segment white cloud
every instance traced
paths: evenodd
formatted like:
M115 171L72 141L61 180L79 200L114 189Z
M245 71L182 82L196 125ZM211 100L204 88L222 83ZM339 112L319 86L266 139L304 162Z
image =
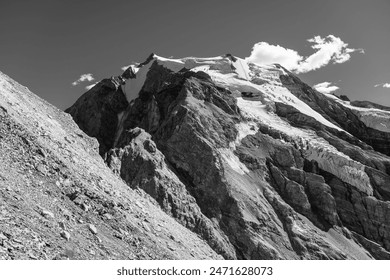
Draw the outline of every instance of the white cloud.
M312 49L316 50L314 53L306 57L301 56L297 51L279 46L280 45L271 45L266 42L259 42L253 46L250 56L246 58L247 61L259 64L267 64L278 63L290 70L299 73L304 73L324 67L330 63L337 64L344 63L351 58L350 54L355 52L364 53L364 49L358 49L348 48L348 44L344 42L339 38L333 35L329 35L323 38L319 36L314 36L316 37L306 40L312 44Z
M94 83L85 87L86 90L89 90L95 86L98 82L97 82L95 83Z
M382 84L377 84L373 87L379 87L380 86L386 88L390 88L390 83L380 83Z
M340 88L331 84L333 83L327 82L322 82L324 83L320 83L313 86L313 88L322 93L326 93L328 94L333 92L339 89Z
M271 45L266 42L259 42L253 46L252 51L250 56L246 58L246 60L252 62L260 64L267 64L278 63L282 65L288 69L297 69L299 62L303 60L303 57L299 55L296 51L282 47L278 45Z
M319 35L307 41L313 43L312 48L318 51L306 58L300 64L297 70L297 73L304 73L321 68L321 67L325 66L331 62L335 64L345 63L347 61L351 58L351 53L358 51L361 53L365 51L361 49L357 49L347 48L348 44L344 42L339 38L333 35L329 35L325 38L321 38Z
M79 79L78 79L71 84L74 86L75 86L82 82L88 81L89 82L94 81L92 80L96 80L95 79L91 73L87 73L89 74L82 74Z

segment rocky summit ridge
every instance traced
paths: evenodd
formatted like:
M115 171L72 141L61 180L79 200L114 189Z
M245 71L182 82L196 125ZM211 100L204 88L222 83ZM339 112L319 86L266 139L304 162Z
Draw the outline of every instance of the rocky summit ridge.
M35 149L25 149L29 164L24 167L20 152L6 158L8 170L0 170L1 193L7 215L19 217L26 224L47 218L42 209L54 214L48 227L35 223L41 239L47 242L49 234L56 245L49 246L47 258L66 256L70 253L79 258L195 258L256 259L390 259L390 111L386 107L367 102L350 101L316 91L280 65L256 65L229 54L211 58L168 59L152 54L145 62L129 66L121 75L102 80L82 96L66 111L73 119L43 101L7 77L2 77L1 100L4 136L0 138L2 153L6 155L12 151L11 146L35 145ZM11 231L18 232L5 221L0 221L5 244L13 244ZM81 244L94 252L94 256L75 251L76 244ZM57 207L65 208L71 217L67 219ZM20 207L33 208L39 205L22 216ZM7 190L12 181L17 179L15 190ZM8 249L1 256L14 257ZM41 191L45 196L29 195ZM23 175L9 176L13 172L17 174L24 170ZM36 104L33 110L28 104Z

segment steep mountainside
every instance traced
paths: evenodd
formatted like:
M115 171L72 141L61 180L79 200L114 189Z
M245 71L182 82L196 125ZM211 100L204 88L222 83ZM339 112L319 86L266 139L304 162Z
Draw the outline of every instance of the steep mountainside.
M390 112L385 108L366 103L344 101L333 96L317 92L280 65L259 66L230 55L208 58L167 59L152 54L144 63L130 66L121 76L102 81L85 94L67 111L87 134L98 139L100 144L100 153L107 165L133 189L142 189L155 199L165 212L206 241L213 250L226 258L253 259L390 259Z
M37 97L27 89L0 72L0 260L9 259L204 259L221 258L204 241L163 212L154 200L142 191L132 190L106 166L98 152L99 143L80 130L69 115L64 113Z

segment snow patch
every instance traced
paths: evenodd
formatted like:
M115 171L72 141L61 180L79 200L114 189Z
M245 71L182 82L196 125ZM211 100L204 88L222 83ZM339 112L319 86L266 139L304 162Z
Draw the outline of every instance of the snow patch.
M137 98L145 82L147 75L148 72L153 62L153 60L147 64L143 66L143 67L136 71L136 78L127 80L126 84L122 87L122 91L125 93L127 100L129 103L136 98Z
M245 166L233 152L231 149L223 148L219 148L218 151L220 155L222 160L230 167L235 171L240 174L243 175L249 173L249 169Z
M326 141L321 138L305 138L306 143L303 154L306 159L316 161L320 168L334 175L343 181L355 187L360 191L365 193L368 195L373 195L373 189L370 183L370 180L365 171L365 165L353 160L348 156L340 152Z
M196 72L202 71L204 72L208 72L210 70L210 66L208 65L200 65L202 66L197 66L193 68L191 68L191 71Z
M161 65L168 69L169 69L174 72L177 72L181 70L184 66L184 62L180 59L175 59L165 58L155 55L154 56L154 57L159 65Z
M384 111L372 111L374 110L369 111L353 110L356 115L358 115L359 119L368 127L384 132L386 132L390 133L390 112Z
M250 74L249 76L250 71L249 67L246 61L240 58L236 58L236 61L231 63L233 64L233 65L236 70L236 72L240 78L248 80L250 79Z
M258 127L256 123L252 121L248 121L250 122L242 122L238 124L235 125L236 129L237 129L238 133L235 143L238 144L240 144L242 139L249 135L253 135L257 133L258 131Z
M342 131L342 129L324 118L323 116L314 110L308 105L294 95L286 88L284 86L278 85L263 84L259 86L261 90L267 94L268 96L273 97L273 101L277 102L281 102L289 105L293 107L305 115L310 116L314 118L319 122L329 127Z

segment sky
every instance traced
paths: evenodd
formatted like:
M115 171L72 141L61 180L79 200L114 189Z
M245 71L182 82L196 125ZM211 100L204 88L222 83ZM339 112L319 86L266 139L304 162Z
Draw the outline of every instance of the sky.
M86 87L102 79L121 74L121 67L136 62L143 62L151 52L161 56L178 58L190 56L201 57L211 57L229 53L256 62L275 62L285 64L305 82L321 91L347 95L352 100L367 100L390 106L390 0L329 0L325 1L307 0L242 0L238 1L216 0L169 0L77 1L71 0L0 1L0 71L26 86L33 92L61 109L69 107L86 91Z

